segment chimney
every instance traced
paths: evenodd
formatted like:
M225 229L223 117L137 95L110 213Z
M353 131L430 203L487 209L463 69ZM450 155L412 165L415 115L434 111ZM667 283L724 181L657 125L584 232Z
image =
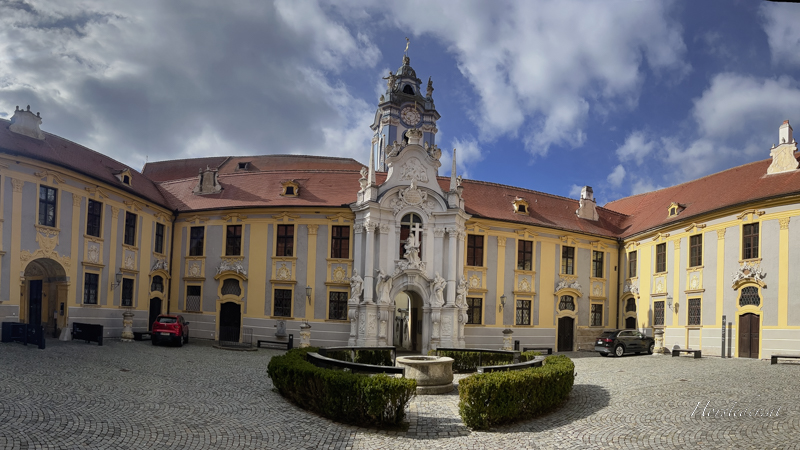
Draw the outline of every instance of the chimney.
M779 144L790 144L794 141L793 138L793 130L789 123L789 121L785 120L779 129Z
M773 145L769 155L772 157L772 162L767 170L767 174L775 174L797 170L800 165L794 155L794 153L798 148L793 138L792 129L787 119L779 128L779 143L777 147Z
M222 188L218 181L218 169L211 169L207 166L206 170L200 169L199 172L198 185L192 190L194 195L215 194L221 192Z
M593 189L589 186L584 186L581 191L581 197L579 203L579 208L575 213L581 218L595 221L599 219L599 216L596 210L596 203L593 197Z
M43 141L45 138L44 132L41 131L39 127L42 122L42 120L38 112L34 115L30 110L30 106L28 105L26 110L21 110L17 105L14 116L11 119L10 131Z

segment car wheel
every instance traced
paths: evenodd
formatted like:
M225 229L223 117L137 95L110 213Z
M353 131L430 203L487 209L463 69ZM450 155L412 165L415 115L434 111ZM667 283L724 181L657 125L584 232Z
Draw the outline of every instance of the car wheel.
M624 347L620 344L615 347L615 355L618 357L620 357L624 355Z
M654 352L654 347L655 349L654 343L651 343L648 349L648 354L652 355Z
M606 353L600 353L600 356L602 357L606 357L609 355Z

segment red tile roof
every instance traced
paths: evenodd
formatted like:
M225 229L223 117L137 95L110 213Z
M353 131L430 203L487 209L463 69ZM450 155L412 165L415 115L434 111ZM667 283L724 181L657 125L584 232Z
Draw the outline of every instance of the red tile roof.
M800 193L800 170L777 174L767 175L767 169L773 160L767 159L736 167L695 180L660 190L632 196L608 203L603 207L629 216L624 224L627 229L622 233L622 237L628 237L675 222L689 220L693 217L724 208L740 205L745 210L747 204L767 199ZM678 216L668 217L668 207L673 202L686 206ZM796 159L800 153L795 153Z
M45 140L40 140L16 133L9 130L10 120L0 119L0 152L12 155L18 155L58 165L93 178L168 208L170 206L154 183L137 171L119 162L100 153L55 135L45 132ZM124 184L113 175L125 169L129 169L131 174L131 187Z
M224 156L217 156L213 157L209 157L149 162L146 163L142 171L143 174L155 182L159 182L193 177L197 177L199 170L208 167L214 169L220 167L230 157Z

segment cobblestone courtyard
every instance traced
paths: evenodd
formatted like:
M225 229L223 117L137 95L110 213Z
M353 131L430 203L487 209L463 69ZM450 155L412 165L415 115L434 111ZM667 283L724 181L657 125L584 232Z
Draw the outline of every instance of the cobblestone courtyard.
M416 397L410 405L408 431L379 431L338 424L298 409L274 393L265 369L270 357L280 351L236 352L214 349L209 342L194 340L184 348L152 347L149 342L124 343L110 339L103 345L48 340L46 351L17 344L0 344L0 449L50 448L55 449L258 448L281 449L312 448L511 448L641 448L650 447L737 448L800 448L800 364L769 365L768 361L656 356L628 356L621 358L602 358L593 353L572 353L578 374L572 395L563 407L545 416L488 432L474 432L464 427L457 412L458 394ZM776 417L708 417L711 408L778 410Z

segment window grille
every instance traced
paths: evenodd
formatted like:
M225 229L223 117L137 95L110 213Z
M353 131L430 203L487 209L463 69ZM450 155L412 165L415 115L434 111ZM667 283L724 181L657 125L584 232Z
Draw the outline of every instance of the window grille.
M122 283L121 306L132 306L133 300L134 280L129 278L123 278Z
M688 325L701 325L701 298L695 298L693 299L689 299L688 302L689 307L688 310Z
M628 312L636 312L636 303L634 299L630 298L631 299L628 299L626 303L626 307L625 311Z
M664 301L655 301L654 304L654 326L663 326L665 321L665 308Z
M574 311L575 309L574 298L569 295L565 295L560 297L559 310L569 310Z
M154 291L163 292L163 278L160 276L155 276L152 278L151 287L151 291Z
M329 319L334 320L347 320L347 292L330 292L329 297Z
M758 293L758 288L751 286L741 289L739 303L740 306L745 306L749 305L758 306L760 305L760 297Z
M517 300L516 317L516 325L530 325L531 309L531 300Z
M469 298L468 296L467 301L468 306L467 313L468 317L467 324L481 324L482 308L482 298Z
M292 291L283 289L275 289L274 294L274 316L288 317L292 316L291 315L291 299Z
M603 304L591 304L591 326L603 326Z
M94 273L85 273L84 292L84 304L98 304L98 293L99 275Z
M194 311L198 312L201 311L201 305L202 293L201 286L187 286L187 293L185 309L187 311Z
M228 295L241 296L241 289L239 281L235 279L226 279L223 283L221 290L222 295Z

